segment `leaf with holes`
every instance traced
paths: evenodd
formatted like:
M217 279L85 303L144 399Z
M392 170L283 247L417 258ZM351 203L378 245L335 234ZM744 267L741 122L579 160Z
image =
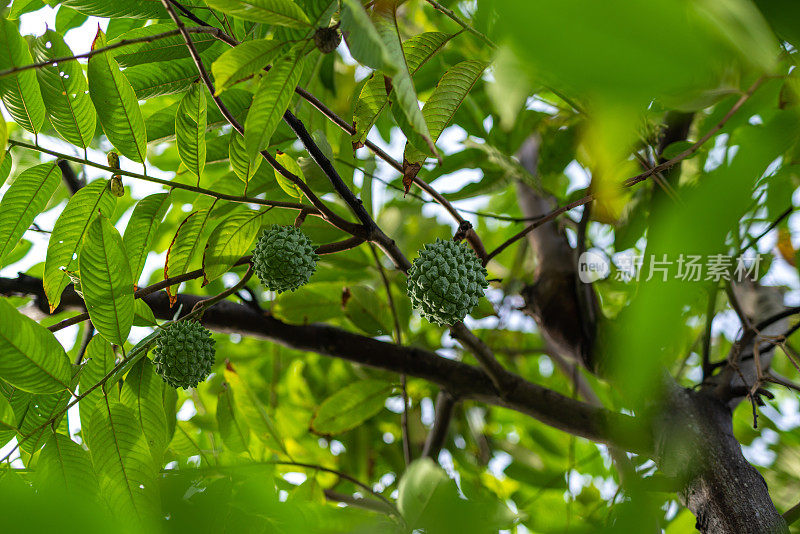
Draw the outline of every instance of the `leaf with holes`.
M291 0L205 0L208 6L224 13L250 21L297 28L307 28L309 24L308 18L298 5Z
M338 434L359 426L382 410L393 386L386 381L369 379L352 383L338 391L324 401L317 410L311 422L311 428L314 433L325 435L331 435Z
M14 182L5 193L0 201L0 268L4 265L4 259L9 255L38 214L44 209L60 182L62 176L61 171L55 163L46 163L29 168L19 174Z
M78 255L84 237L92 220L100 212L111 218L117 200L108 187L106 180L99 179L82 188L72 196L54 225L48 245L44 267L43 286L52 312L59 304L63 290L71 281L66 271L77 271Z
M205 86L198 82L193 84L189 90L181 99L176 116L176 144L180 159L190 172L198 177L198 184L204 168L206 157L206 144L205 135L207 120Z
M0 77L0 98L14 121L24 129L35 134L41 130L45 117L45 105L41 95L36 73L32 69ZM0 70L5 70L33 63L26 40L20 34L15 23L0 17Z
M262 150L268 147L270 139L288 107L303 70L303 62L301 54L292 54L277 61L272 68L261 80L246 118L244 135L247 152L253 157Z
M31 319L23 315L5 298L0 298L0 377L11 385L28 392L41 394L56 393L70 389L71 369L70 362L63 348L51 332Z
M201 248L201 236L211 212L207 208L192 213L182 221L172 241L167 253L164 270L165 279L184 274L188 271L193 261ZM173 305L176 298L173 288L178 284L165 288Z
M97 331L111 343L122 345L126 340L133 323L134 308L133 283L129 264L122 238L108 219L101 213L91 222L83 240L83 247L79 255L80 274L82 289L90 318Z
M128 259L134 283L136 283L144 267L145 262L158 228L170 204L170 193L157 193L141 199L136 205L126 227L123 237L123 242Z
M88 85L81 65L76 61L67 61L37 69L36 71L48 117L56 132L69 142L79 147L87 148L94 136L97 118L94 106L88 94ZM44 34L34 40L31 47L35 60L41 62L55 58L72 56L73 54L61 35L48 29Z
M126 77L120 70L112 54L107 51L93 56L88 60L88 78L90 97L95 106L100 122L109 141L123 155L134 161L141 163L145 160L147 148L146 142L147 138L144 120L134 91ZM105 34L99 29L92 46L92 51L106 46Z
M257 39L244 42L224 52L212 65L212 72L216 86L216 91L219 95L226 89L260 71L274 60L286 45L286 42L269 39Z

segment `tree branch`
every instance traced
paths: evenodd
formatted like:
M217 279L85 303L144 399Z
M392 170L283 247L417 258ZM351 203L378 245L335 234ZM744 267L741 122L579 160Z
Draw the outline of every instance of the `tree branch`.
M479 368L442 357L428 350L381 341L323 324L295 325L285 323L271 316L262 314L245 305L224 300L205 310L202 323L209 329L224 333L235 333L271 341L298 350L313 352L375 368L425 379L441 387L458 399L470 399L515 410L528 415L550 426L593 441L614 445L629 451L648 455L653 446L648 431L637 419L578 401L510 374L506 390L501 396L486 373ZM171 319L180 306L185 316L204 296L178 294L176 307L170 307L168 295L163 290L143 296L144 300L159 319ZM16 279L0 278L0 295L44 296L41 279L22 275ZM83 300L69 287L62 295L60 310L83 310Z

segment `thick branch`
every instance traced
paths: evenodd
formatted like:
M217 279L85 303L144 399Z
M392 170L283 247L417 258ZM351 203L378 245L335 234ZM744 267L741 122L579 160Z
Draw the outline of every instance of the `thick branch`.
M268 315L263 315L247 306L226 300L206 309L202 322L211 330L266 339L294 349L319 353L375 368L422 378L438 385L457 398L474 400L508 408L527 414L548 425L593 441L616 445L623 449L646 454L651 448L649 435L636 419L577 401L513 375L509 375L508 388L501 397L488 375L479 368L442 357L430 351L377 340L324 324L290 325ZM160 291L143 297L158 319L171 319L180 305L185 316L203 296L178 295L176 307L170 308L167 293ZM43 297L41 279L23 275L17 279L0 278L0 294ZM82 300L70 286L61 297L61 309L83 309Z

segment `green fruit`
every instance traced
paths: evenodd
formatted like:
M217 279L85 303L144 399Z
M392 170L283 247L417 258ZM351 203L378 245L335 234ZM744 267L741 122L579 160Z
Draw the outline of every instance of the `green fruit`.
M488 285L486 278L486 271L477 257L465 244L437 239L435 243L425 245L408 271L407 289L412 303L428 321L440 325L451 325L462 320L478 303Z
M158 337L153 360L157 372L167 384L175 388L185 388L194 387L200 382L205 380L210 373L214 363L215 354L214 342L209 331L198 322L193 320L176 322L170 324L161 331Z
M284 291L293 291L306 283L315 271L319 257L315 252L310 239L300 230L292 226L281 226L275 225L264 231L257 243L253 255L253 264L255 272L265 287L270 290L280 293Z

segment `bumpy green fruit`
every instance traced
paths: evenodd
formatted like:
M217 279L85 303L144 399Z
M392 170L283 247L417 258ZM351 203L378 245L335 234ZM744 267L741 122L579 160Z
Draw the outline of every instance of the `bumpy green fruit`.
M196 385L207 378L211 371L215 358L215 342L211 337L210 332L197 321L180 321L169 325L162 330L158 337L153 360L158 374L172 387L185 389Z
M425 245L413 263L408 273L408 294L414 307L429 321L439 325L451 325L462 320L478 303L488 285L486 278L486 271L477 257L465 244L437 239L435 243Z
M256 273L264 286L268 289L280 293L284 291L293 291L307 282L316 269L316 263L320 257L315 252L310 239L300 230L292 226L284 226L274 225L265 231L257 242L253 255L253 265Z

